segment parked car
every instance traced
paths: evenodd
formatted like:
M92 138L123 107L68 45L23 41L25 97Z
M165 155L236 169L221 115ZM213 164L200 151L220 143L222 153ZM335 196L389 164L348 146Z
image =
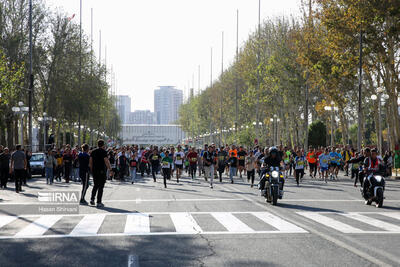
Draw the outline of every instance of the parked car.
M33 153L31 158L30 161L31 174L34 175L40 175L43 177L45 177L45 162L44 164L45 158L45 154L43 153Z

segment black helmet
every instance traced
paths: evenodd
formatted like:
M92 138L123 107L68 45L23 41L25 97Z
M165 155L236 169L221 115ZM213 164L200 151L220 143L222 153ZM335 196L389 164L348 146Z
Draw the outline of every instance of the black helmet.
M269 150L269 154L277 154L278 153L278 149L274 146L272 147L270 147Z

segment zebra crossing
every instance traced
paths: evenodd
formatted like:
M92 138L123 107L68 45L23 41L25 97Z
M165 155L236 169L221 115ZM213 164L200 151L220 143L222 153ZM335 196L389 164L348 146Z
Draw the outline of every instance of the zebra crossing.
M300 215L317 223L345 234L400 234L400 212L382 212L376 211L378 212L296 212Z
M0 216L0 239L35 238L87 237L94 236L123 236L170 235L223 234L264 234L297 233L308 233L307 231L290 222L287 221L268 212L152 212L150 213L96 213L92 214L50 215ZM167 227L170 221L171 226Z

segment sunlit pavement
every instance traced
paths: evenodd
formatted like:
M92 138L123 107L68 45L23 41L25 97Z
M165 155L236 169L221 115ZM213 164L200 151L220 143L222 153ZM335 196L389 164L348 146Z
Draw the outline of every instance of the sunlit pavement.
M55 190L60 191L80 191L81 185L75 182L46 185L44 177L30 180L22 193L16 195L10 182L10 189L0 191L0 266L264 266L268 265L287 266L369 266L400 265L397 249L400 244L400 185L398 181L387 181L384 206L381 210L364 204L359 191L348 177L340 176L338 181L311 180L307 175L298 188L291 177L286 181L284 198L275 206L266 203L256 188L251 188L246 179L236 177L233 185L225 176L222 184L215 180L213 190L203 178L192 180L185 176L178 185L175 178L168 182L168 188L164 189L161 177L154 183L151 177L141 178L136 183L113 181L107 183L104 192L104 208L99 209L91 206L80 206L79 214L42 215L10 212L9 205L28 206L38 204L38 192ZM89 200L91 186L85 199Z

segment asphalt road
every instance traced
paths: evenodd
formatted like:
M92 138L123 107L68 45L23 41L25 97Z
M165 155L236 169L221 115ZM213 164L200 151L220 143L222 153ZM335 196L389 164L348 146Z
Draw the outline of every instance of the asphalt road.
M296 187L292 177L286 181L284 198L275 206L268 204L260 197L257 189L250 187L246 180L236 177L233 185L225 178L223 183L215 182L213 190L202 178L193 180L184 177L178 185L174 178L168 182L168 188L164 190L161 178L155 184L151 178L145 178L136 183L113 181L106 184L104 195L105 208L100 209L89 206L80 206L79 214L49 215L18 213L15 208L38 204L37 193L49 190L79 191L81 186L77 183L46 185L44 178L33 178L21 194L16 194L10 182L10 189L0 191L0 266L221 266L400 266L398 250L400 243L400 182L387 180L384 207L380 209L364 205L358 188L353 188L351 179L340 176L339 180L326 183L305 177L300 187Z

